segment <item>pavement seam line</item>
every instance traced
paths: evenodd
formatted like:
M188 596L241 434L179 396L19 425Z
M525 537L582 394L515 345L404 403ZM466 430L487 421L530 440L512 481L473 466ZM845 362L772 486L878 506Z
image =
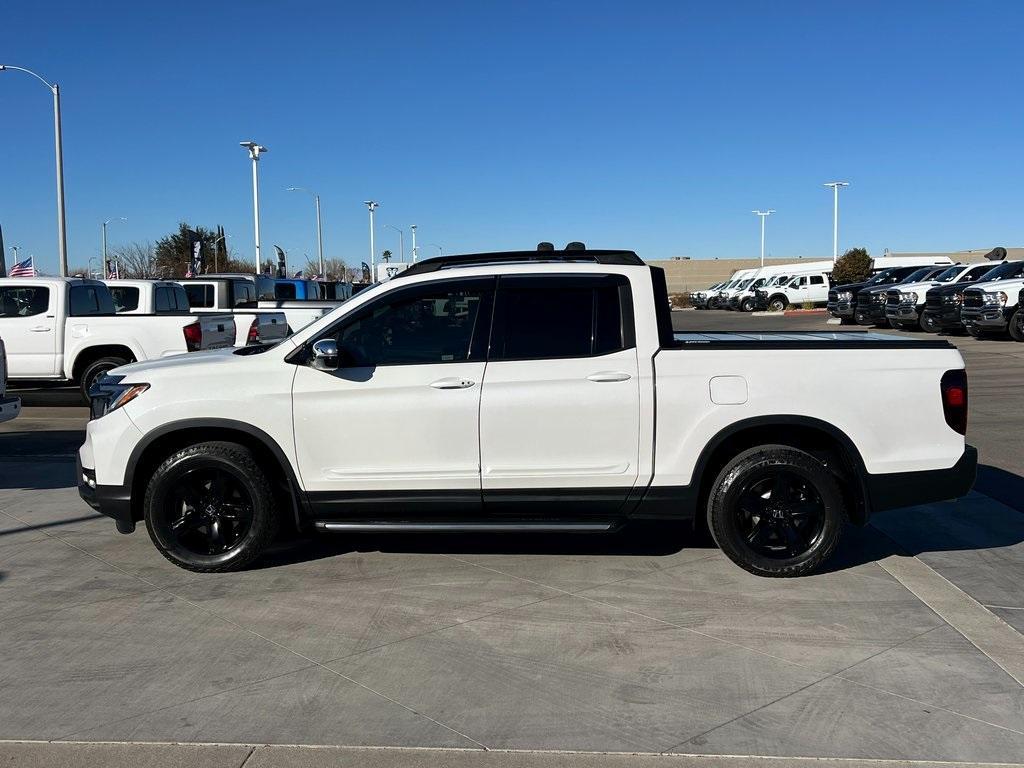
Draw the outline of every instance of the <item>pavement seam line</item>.
M891 555L878 563L918 599L1020 685L1024 688L1024 637L1002 619L925 562L916 556ZM958 607L943 606L939 599L942 595L923 596L935 585L927 582L935 582L941 590L962 604ZM990 626L977 630L964 625L979 618ZM983 639L978 635L994 633L999 647L992 647L991 637ZM968 617L955 615L959 613L973 614Z
M838 676L839 673L826 673L796 662L722 638L718 637L656 617L579 594L566 593L567 596L575 597L658 622L761 655L768 657L792 666L817 674L825 674L825 679L830 676ZM1024 735L1024 732L955 711L937 704L920 700L875 686L870 685L846 678L840 678L845 681L874 691L891 695L929 707L942 710L958 716L1003 730ZM504 572L484 566L477 566L500 573ZM454 556L446 555L458 560ZM849 667L839 671L846 671ZM512 574L503 574L508 576Z
M714 732L719 729L753 714L819 684L838 677L844 672L903 645L945 627L941 626L926 630L883 650L879 651L832 674L810 683L767 703L710 728L683 741L662 752L661 754L673 754L671 750Z
M667 754L641 751L626 752L541 749L517 749L501 748L487 751L501 755L603 756L616 757L638 756L664 758L668 764L673 758L688 759L762 761L767 764L811 763L817 765L876 765L888 768L901 768L905 766L944 766L968 768L1022 768L1023 763L962 761L958 760L855 757L822 757L748 754L678 753ZM363 746L351 745L299 744L281 744L236 742L111 741L107 740L89 741L21 739L0 739L0 745L76 746L179 747L250 747L255 751L272 748L318 751L402 753L416 752L473 754L486 751L478 748L458 747Z
M255 745L250 748L248 753L239 765L238 768L243 768L250 760L259 748L259 745Z
M487 746L473 738L398 701L301 653L259 633L242 626L234 621L202 606L189 599L179 595L140 576L132 573L72 543L43 531L45 535L85 554L124 574L150 585L163 592L207 614L215 617L243 631L270 643L362 688L379 697L404 709L417 716L422 717L449 731L476 744L484 750L488 750ZM17 519L20 523L25 524L23 520Z

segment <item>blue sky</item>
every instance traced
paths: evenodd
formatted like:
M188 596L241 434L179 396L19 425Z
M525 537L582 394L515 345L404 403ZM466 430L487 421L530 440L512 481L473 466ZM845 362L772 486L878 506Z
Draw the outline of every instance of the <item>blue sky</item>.
M69 242L73 266L100 252L100 220L126 216L109 230L111 243L156 239L184 219L211 227L223 224L238 255L252 255L250 167L239 140L253 138L271 148L261 162L263 245L281 244L297 259L316 251L312 200L282 188L298 184L321 192L326 253L358 264L367 254L365 198L379 199L378 244L398 251L397 235L383 226L419 224L420 244L441 243L447 252L531 247L540 239L634 249L647 258L755 256L760 244L755 208L776 208L767 225L771 255L825 255L831 252L831 193L820 184L836 177L852 182L841 199L841 247L864 244L871 250L934 250L1024 244L1024 77L1024 58L1016 48L1024 28L1024 2L425 2L419 3L11 2L0 8L0 62L31 68L62 86ZM38 267L56 269L51 104L46 88L20 73L0 73L0 218L6 241L36 254Z

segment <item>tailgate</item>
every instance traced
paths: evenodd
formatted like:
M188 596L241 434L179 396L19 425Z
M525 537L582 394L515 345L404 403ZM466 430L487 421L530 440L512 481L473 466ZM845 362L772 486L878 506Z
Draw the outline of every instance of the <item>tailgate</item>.
M237 345L242 346L252 343L274 343L283 339L288 335L288 322L284 312L276 311L249 310L242 312L235 311L235 318L238 331Z
M230 315L217 315L197 314L197 321L201 325L202 334L198 349L203 350L230 347L235 345L236 328L234 318Z

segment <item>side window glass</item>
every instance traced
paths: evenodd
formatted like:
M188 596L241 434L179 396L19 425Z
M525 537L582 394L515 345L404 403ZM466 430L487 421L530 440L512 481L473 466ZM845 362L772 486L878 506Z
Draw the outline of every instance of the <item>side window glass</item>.
M513 360L587 357L617 351L632 345L632 332L624 328L623 295L628 295L628 282L616 276L587 277L574 278L502 278L500 282L489 358L493 360Z
M115 309L109 291L101 291L92 285L77 285L71 287L69 293L69 315L74 316L84 316L104 314L115 314Z
M169 291L164 287L157 287L155 290L155 312L159 313L171 311Z
M178 286L175 286L171 288L174 298L174 305L177 310L183 312L187 312L191 309L187 295L182 287Z
M114 303L115 312L119 313L138 309L139 301L139 289L132 287L114 287L110 289L111 296Z
M824 280L822 276L816 276L811 276L810 281L811 285L824 285Z
M37 286L6 286L0 288L0 317L27 317L45 313L49 305L49 288Z
M199 308L208 308L213 306L212 301L212 286L188 283L184 288L190 307Z
M374 302L354 320L346 323L333 334L343 355L343 364L349 367L361 367L459 362L482 358L489 327L489 307L493 293L491 280L427 285L407 290L396 291L392 297L385 296Z
M294 300L296 297L296 292L295 285L291 283L278 283L275 287L275 293L274 298L277 300Z

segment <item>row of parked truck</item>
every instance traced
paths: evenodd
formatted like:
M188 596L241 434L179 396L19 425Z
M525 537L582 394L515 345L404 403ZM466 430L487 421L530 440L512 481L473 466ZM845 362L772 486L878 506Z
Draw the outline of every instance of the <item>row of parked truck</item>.
M109 370L127 363L150 360L187 352L276 342L324 315L351 295L351 286L331 285L330 300L325 286L314 281L280 279L262 275L214 274L178 280L97 280L77 278L40 277L0 279L0 335L6 347L5 372L10 381L76 384L86 396L95 381Z
M793 264L738 271L728 280L691 294L691 301L697 309L727 309L750 312L757 310L781 311L788 306L826 306L830 314L845 323L952 333L965 331L973 336L1009 333L1015 340L1024 341L1024 261L988 261L970 264L954 263L947 257L881 257L873 262L872 276L863 282L836 285L831 277L832 261Z

